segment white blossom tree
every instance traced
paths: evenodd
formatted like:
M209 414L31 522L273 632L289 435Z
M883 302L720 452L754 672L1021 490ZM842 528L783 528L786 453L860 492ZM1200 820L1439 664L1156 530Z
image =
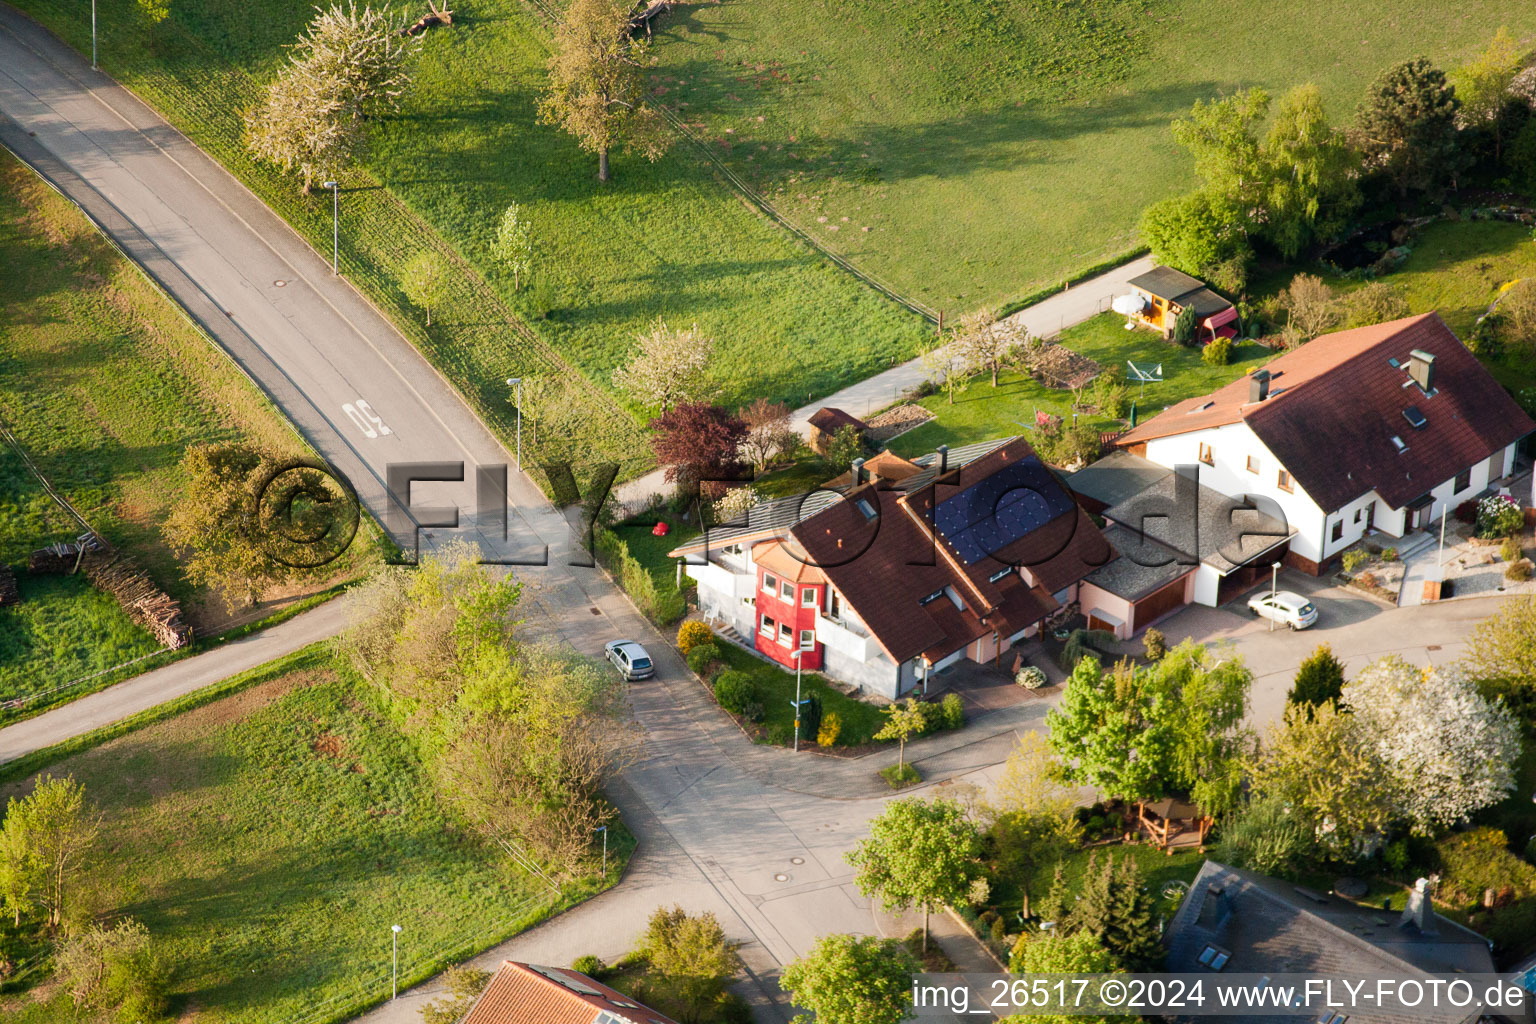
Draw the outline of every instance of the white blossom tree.
M715 524L728 524L742 519L748 511L762 500L754 488L748 485L730 488L712 504L711 509Z
M520 290L521 278L527 275L531 266L533 248L529 223L522 218L519 204L514 202L508 205L498 226L496 237L492 244L491 253L493 259L514 277L514 291Z
M412 78L407 63L420 38L399 35L392 26L396 16L388 9L358 8L354 2L344 9L339 3L318 11L304 34L294 46L293 73L337 80L341 85L341 99L355 118L397 111Z
M638 336L638 347L625 365L613 373L614 383L638 402L666 411L678 404L704 399L708 390L705 374L715 342L703 333L696 324L686 329L670 328L659 317L649 331Z
M1515 785L1514 766L1521 752L1517 724L1503 707L1482 697L1471 682L1455 667L1418 669L1394 654L1371 663L1343 689L1343 700L1355 717L1362 736L1370 743L1385 766L1394 812L1418 834L1427 835L1467 820L1473 812L1503 800Z
M344 95L345 84L333 74L303 73L295 68L278 76L268 87L265 99L246 116L246 145L254 157L300 175L304 194L308 194L316 182L332 177L352 159L364 139L358 120L352 116Z

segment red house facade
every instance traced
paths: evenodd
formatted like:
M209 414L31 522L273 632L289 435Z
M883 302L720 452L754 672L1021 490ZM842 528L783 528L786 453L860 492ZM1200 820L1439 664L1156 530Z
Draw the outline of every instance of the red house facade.
M826 599L826 578L820 569L796 559L778 541L767 541L754 546L752 554L757 569L756 616L756 648L760 653L789 668L796 667L795 652L800 651L799 667L808 671L822 669L823 651L816 639L816 618Z

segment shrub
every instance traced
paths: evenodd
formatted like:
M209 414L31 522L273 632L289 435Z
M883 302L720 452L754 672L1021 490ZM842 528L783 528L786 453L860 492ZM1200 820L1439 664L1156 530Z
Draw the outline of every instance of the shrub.
M1460 503L1454 511L1455 518L1461 523L1470 525L1476 522L1477 516L1478 502L1474 499L1469 499Z
M1118 376L1104 371L1095 382L1093 393L1093 400L1101 415L1118 419L1125 415L1129 406L1130 394L1128 387L1122 383Z
M782 722L775 722L767 728L765 738L766 742L771 745L787 746L792 742L793 734L792 726L788 723Z
M710 643L713 639L713 632L706 623L696 620L691 620L683 623L679 628L676 641L679 649L685 655L701 644Z
M1531 564L1522 558L1509 564L1504 573L1506 580L1513 582L1525 582L1531 578Z
M689 668L698 675L702 677L706 674L709 666L720 659L720 649L717 643L712 641L694 646L686 655L686 660Z
M937 731L945 726L943 709L939 703L919 700L913 700L912 704L917 710L922 722L922 726L917 736L925 736Z
M1502 831L1489 827L1481 827L1450 836L1439 842L1437 848L1447 881L1447 897L1460 899L1468 903L1478 901L1486 889L1498 891L1508 888L1521 898L1536 896L1536 867L1523 861L1509 850L1506 836Z
M1019 685L1030 690L1038 689L1046 684L1047 678L1043 670L1036 666L1030 665L1021 668L1016 675L1015 682Z
M986 910L981 913L977 919L979 925L986 929L990 929L991 925L996 921L1000 919L998 913L992 910Z
M818 746L825 748L829 748L836 745L841 731L841 719L836 711L829 711L823 715L816 739Z
M1342 564L1345 571L1353 573L1368 561L1370 557L1368 553L1361 549L1352 549L1345 552L1342 557Z
M764 719L765 715L765 708L758 700L751 700L746 702L742 709L741 716L751 722L758 723Z
M1197 328L1196 314L1193 306L1185 306L1176 317L1172 331L1172 340L1177 344L1183 347L1193 347L1196 342Z
M1518 536L1507 536L1501 545L1500 552L1502 560L1513 563L1519 560L1524 556Z
M716 681L713 688L715 697L721 707L734 714L744 714L747 705L755 700L755 687L751 679L743 673L734 671L725 671Z
M800 724L800 739L804 741L811 741L817 738L822 717L822 704L820 699L815 693L806 697L799 716Z
M1341 297L1337 303L1343 319L1342 327L1346 329L1377 324L1407 316L1411 311L1405 299L1390 285L1382 281L1372 281Z
M1145 632L1143 640L1145 655L1149 661L1159 661L1166 655L1167 649L1165 635L1159 630L1155 628L1150 628Z
M1104 647L1114 642L1116 638L1112 632L1105 630L1092 630L1079 628L1072 631L1064 646L1062 654L1062 667L1069 672L1074 670L1083 657L1087 656L1102 661Z
M1486 539L1498 538L1518 534L1524 527L1524 514L1517 500L1505 495L1492 495L1477 502L1477 522L1476 531L1479 537Z
M1387 845L1383 851L1383 859L1389 869L1395 873L1400 873L1407 867L1409 860L1408 845L1400 838Z
M989 937L994 944L1001 946L1005 944L1006 940L1006 921L1001 917L999 917L991 923L989 931Z
M596 978L603 968L603 961L595 955L588 954L576 958L572 963L572 969L589 977Z
M1398 550L1394 547L1389 547L1382 550L1381 557L1384 562L1392 562L1398 560Z
M964 706L962 698L956 693L951 692L944 697L941 706L944 728L954 730L963 727L965 720Z
M718 1024L753 1024L753 1017L750 1004L740 996L733 992L728 991L721 994L715 1001L715 1019Z
M1202 362L1209 366L1225 366L1230 362L1231 340L1224 336L1219 336L1204 346L1201 355Z

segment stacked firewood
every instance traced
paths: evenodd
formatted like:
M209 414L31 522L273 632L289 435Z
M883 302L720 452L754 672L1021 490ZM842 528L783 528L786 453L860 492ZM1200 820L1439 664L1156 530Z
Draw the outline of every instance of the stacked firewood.
M83 560L82 567L85 575L92 585L113 596L132 618L151 631L165 647L175 649L186 645L192 639L192 631L185 621L180 604L158 588L149 576L130 559L123 555L91 553Z
M9 566L0 565L0 608L19 603L21 598L14 573Z
M28 559L28 572L33 575L46 574L68 574L73 572L79 563L81 552L81 545L73 543L56 543L44 548L33 551Z

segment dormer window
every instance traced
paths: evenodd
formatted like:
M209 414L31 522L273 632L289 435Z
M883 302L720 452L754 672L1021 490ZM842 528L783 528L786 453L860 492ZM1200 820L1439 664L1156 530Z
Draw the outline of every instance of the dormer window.
M1013 571L1011 567L1006 567L994 573L989 578L989 583L995 583L1005 578Z

